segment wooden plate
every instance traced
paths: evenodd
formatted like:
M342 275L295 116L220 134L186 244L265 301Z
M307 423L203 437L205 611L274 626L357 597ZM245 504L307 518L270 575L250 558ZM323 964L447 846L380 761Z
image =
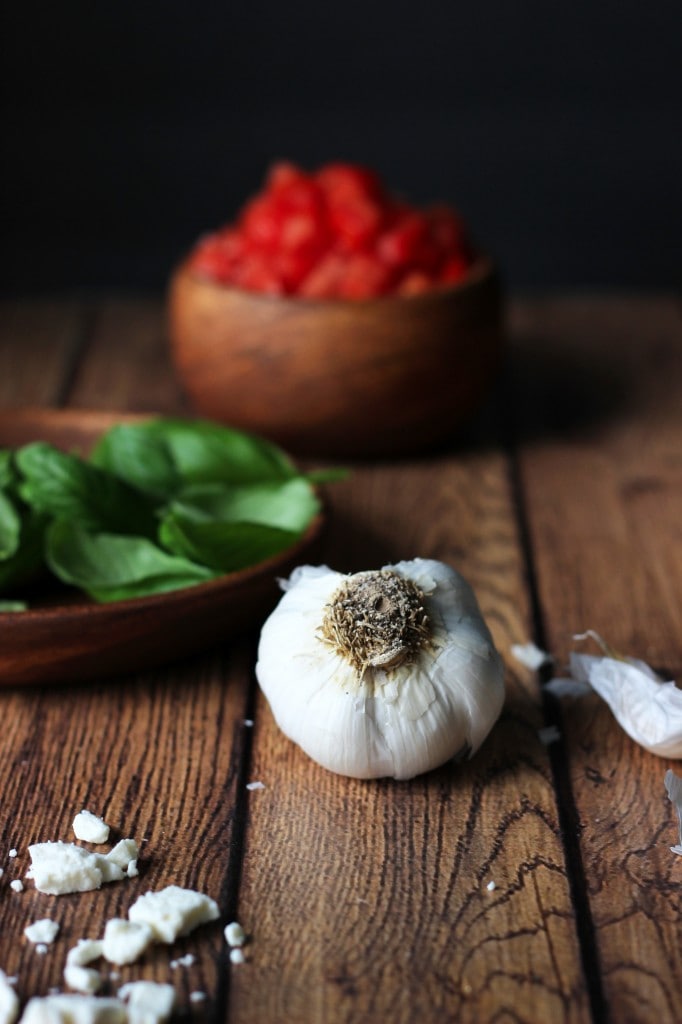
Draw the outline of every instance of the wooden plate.
M295 566L307 560L320 535L324 517L320 513L310 525L303 537L286 551L255 566L203 584L163 594L104 604L91 603L87 598L40 594L27 612L0 613L0 685L10 685L64 682L128 673L169 662L233 638L249 628L258 626L279 598L276 578L287 575ZM143 419L134 415L72 410L26 409L0 412L0 447L15 447L36 439L46 440L63 449L86 453L102 432L117 423Z

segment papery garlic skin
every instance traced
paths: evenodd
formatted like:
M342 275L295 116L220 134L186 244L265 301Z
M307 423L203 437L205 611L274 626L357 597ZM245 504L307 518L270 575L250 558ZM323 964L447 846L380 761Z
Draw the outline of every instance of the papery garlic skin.
M331 649L319 636L327 605L349 577L325 567L300 566L283 585L286 592L262 629L255 673L281 730L318 763L336 773L358 778L392 777L405 780L432 769L458 755L470 756L480 747L500 713L504 700L503 666L470 586L457 571L436 560L417 559L383 567L414 582L423 593L432 633L432 643L417 652L412 661L389 670L368 667L361 677L344 656Z
M572 652L570 656L570 676L579 682L586 682L607 702L618 722L633 740L655 755L667 758L682 758L682 691L672 682L665 682L645 663L637 659L594 656Z

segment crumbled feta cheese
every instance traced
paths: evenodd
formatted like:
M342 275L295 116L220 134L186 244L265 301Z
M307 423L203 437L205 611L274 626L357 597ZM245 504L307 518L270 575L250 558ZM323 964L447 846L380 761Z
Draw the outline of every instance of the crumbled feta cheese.
M4 874L4 871L0 866L0 876L1 878Z
M19 1000L17 995L11 986L9 979L1 969L0 971L0 1024L14 1024L18 1015L19 1009Z
M199 1003L205 1001L207 997L205 992L201 991L194 991L189 994L189 998L190 1002L195 1003Z
M131 860L128 864L126 869L126 873L128 878L136 877L140 874L137 866L138 862L137 858Z
M35 947L36 952L40 955L45 955L48 950L47 944L43 943L38 943Z
M496 883L492 880L487 883L486 889L489 891L494 891L496 888Z
M86 994L93 994L97 992L101 986L102 982L102 977L99 971L95 969L67 962L63 974L66 985L70 988L78 992Z
M191 967L195 961L194 955L190 953L186 954L186 955L170 961L170 965L171 969L176 969L179 967Z
M175 991L172 985L145 981L130 982L120 988L118 992L119 998L127 1002L130 1024L160 1024L170 1019L175 1003Z
M244 719L243 723L245 727L250 728L254 726L254 720L250 719Z
M511 647L511 653L519 663L532 670L536 670L553 660L549 653L541 649L534 642L528 642L524 644L513 644Z
M231 947L238 947L243 945L246 939L246 935L241 925L236 921L228 924L224 930L224 935L227 942Z
M44 894L60 895L97 889L105 882L119 881L125 877L124 872L118 864L108 856L89 851L74 844L59 841L40 843L28 846L32 864L26 876L33 879L36 889Z
M127 838L119 841L106 855L107 859L119 867L123 871L127 871L131 862L136 861L139 855L139 849L137 843L132 838Z
M239 947L233 947L230 952L230 961L234 964L241 964L245 962L245 956L243 950Z
M177 937L185 935L201 924L217 919L219 915L219 909L214 900L196 891L175 886L169 886L156 892L150 891L139 897L129 910L128 916L130 921L147 924L152 929L155 939L161 942L172 943Z
M24 885L20 879L15 879L10 882L10 887L14 892L19 893L24 890Z
M32 943L51 944L55 939L59 931L60 927L58 923L47 918L37 920L24 928L24 933L27 939Z
M75 947L72 947L67 954L67 964L82 966L89 964L103 955L101 940L85 939L80 939Z
M261 790L266 788L263 782L259 781L254 781L246 784L246 789L250 791Z
M8 856L13 859L17 857L18 856L18 852L16 848L13 848L9 850Z
M107 843L109 836L110 828L102 819L89 811L84 809L77 814L73 822L73 830L77 839L97 844Z
M146 950L155 937L152 930L147 924L134 922L119 918L112 918L107 922L102 943L102 954L109 962L119 965L134 963Z
M26 1005L20 1024L128 1024L128 1015L123 1003L113 998L88 995L57 994L44 997L33 997Z

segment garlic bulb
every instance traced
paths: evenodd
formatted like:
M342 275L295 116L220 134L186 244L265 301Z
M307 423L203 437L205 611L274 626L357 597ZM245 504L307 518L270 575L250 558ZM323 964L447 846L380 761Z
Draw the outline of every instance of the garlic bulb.
M470 756L480 747L500 713L504 699L503 667L470 585L456 572L441 562L418 559L348 576L325 567L300 566L282 586L286 593L261 630L256 675L281 730L312 758L330 771L357 778L393 777L405 780L438 766L456 756Z

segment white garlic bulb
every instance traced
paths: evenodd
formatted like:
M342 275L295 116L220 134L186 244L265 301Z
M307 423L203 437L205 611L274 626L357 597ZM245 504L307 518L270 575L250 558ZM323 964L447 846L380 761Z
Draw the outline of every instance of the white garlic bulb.
M357 778L393 777L404 780L437 767L453 757L471 756L480 746L500 714L504 699L503 667L472 590L462 576L439 561L418 559L348 576L322 567L301 566L282 585L286 593L261 630L256 675L280 729L312 758L330 771Z

